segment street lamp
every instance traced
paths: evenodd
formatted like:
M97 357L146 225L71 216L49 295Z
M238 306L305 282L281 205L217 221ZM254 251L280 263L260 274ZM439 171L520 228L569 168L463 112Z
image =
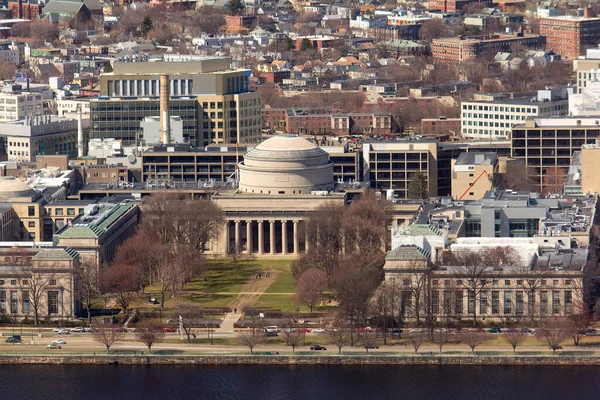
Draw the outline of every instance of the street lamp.
M296 320L300 319L299 318L299 315L300 307L301 306L297 305L296 304L295 309L297 316Z

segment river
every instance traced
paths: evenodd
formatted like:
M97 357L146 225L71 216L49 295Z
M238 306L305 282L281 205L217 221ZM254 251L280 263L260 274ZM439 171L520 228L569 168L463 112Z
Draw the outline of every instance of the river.
M130 399L245 399L249 400L290 399L298 400L373 399L528 399L600 399L600 384L597 367L507 366L384 366L377 365L359 366L142 366L107 365L82 366L70 365L5 365L0 367L0 399L51 399L55 400Z

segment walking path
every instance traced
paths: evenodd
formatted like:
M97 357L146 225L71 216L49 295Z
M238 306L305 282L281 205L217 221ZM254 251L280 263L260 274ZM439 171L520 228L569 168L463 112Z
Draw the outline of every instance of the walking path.
M259 275L257 275L247 283L237 295L228 305L232 312L228 313L222 321L220 327L215 330L215 334L234 333L234 325L240 317L242 309L247 305L256 302L264 293L267 289L275 281L279 271L275 270L263 272ZM223 293L227 295L232 293Z

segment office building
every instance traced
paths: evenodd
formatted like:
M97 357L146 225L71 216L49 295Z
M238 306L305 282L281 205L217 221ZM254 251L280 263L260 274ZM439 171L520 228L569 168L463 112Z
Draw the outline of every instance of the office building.
M43 101L41 93L17 92L4 92L0 94L0 122L7 121L21 120L30 115L37 116L44 114L43 107Z
M546 42L545 37L541 35L520 33L512 34L507 34L502 33L467 37L433 39L432 44L432 57L437 60L451 62L459 62L471 60L487 54L493 55L499 52L505 52L510 51L513 46L517 44L532 49L543 49Z
M479 139L509 139L511 130L514 125L523 123L528 117L547 116L564 116L568 114L569 102L566 88L553 88L549 89L539 90L537 96L530 98L511 98L505 94L475 95L474 100L462 100L461 105L461 121L463 137Z
M573 69L576 74L577 81L576 88L576 93L581 93L583 88L587 87L588 82L592 80L592 73L594 76L595 80L598 80L597 74L600 69L600 48L590 48L586 50L586 55L573 60Z
M452 197L457 200L477 200L483 198L486 192L491 190L495 186L498 176L498 158L497 153L461 153L453 166L452 177Z
M598 123L598 118L590 117L561 117L557 118L530 118L525 123L513 127L511 135L512 146L511 157L524 160L528 176L534 180L539 186L540 191L544 191L545 184L543 176L547 171L558 167L566 171L569 167L574 152L580 150L584 144L594 144L600 133L600 127Z
M539 34L546 37L546 49L552 50L567 59L577 59L581 54L586 46L596 46L600 40L600 18L592 18L581 16L566 16L545 17L539 19Z

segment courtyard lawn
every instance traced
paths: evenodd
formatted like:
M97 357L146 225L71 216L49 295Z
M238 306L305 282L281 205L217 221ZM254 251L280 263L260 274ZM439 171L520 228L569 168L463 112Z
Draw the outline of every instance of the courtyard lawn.
M256 307L267 307L272 309L276 309L280 310L284 312L291 312L295 311L296 304L293 294L287 295L268 294L266 293L261 296L255 304Z
M269 286L265 293L279 293L294 294L296 289L296 281L292 275L289 265L287 269L281 269L278 274L275 282Z

